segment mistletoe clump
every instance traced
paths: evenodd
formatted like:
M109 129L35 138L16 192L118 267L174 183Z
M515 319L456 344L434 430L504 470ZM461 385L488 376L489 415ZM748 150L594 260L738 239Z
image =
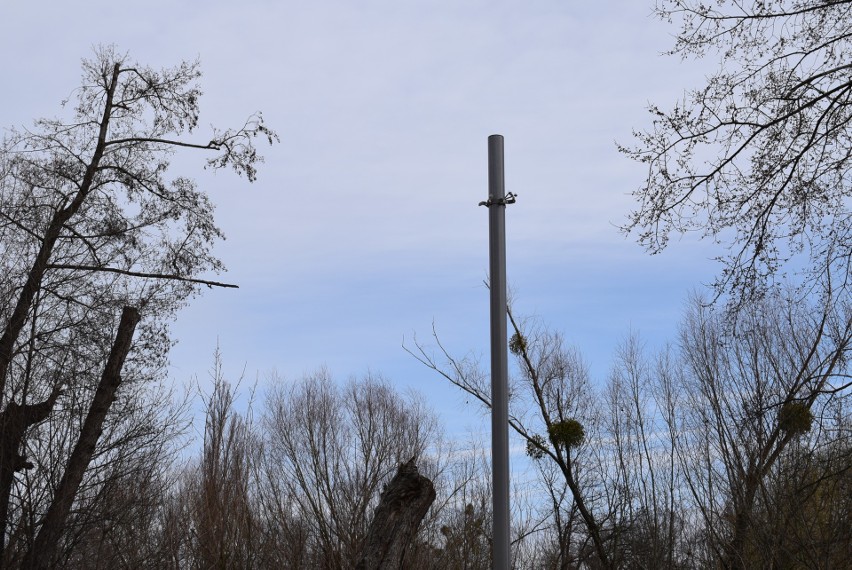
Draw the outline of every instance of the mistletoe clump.
M811 430L813 419L813 415L809 407L803 403L795 402L787 402L781 406L778 415L778 420L780 428L787 433L795 435L805 433Z
M535 460L539 460L543 458L546 453L542 450L546 447L546 442L545 438L538 434L534 434L527 442L526 447L526 452L528 456Z
M519 332L515 332L512 336L509 342L509 348L512 353L516 355L520 355L525 352L527 348L527 344L526 340Z
M553 423L549 426L548 431L551 440L555 446L563 446L569 449L580 445L584 441L585 435L585 431L583 425L578 421L574 419L568 419Z

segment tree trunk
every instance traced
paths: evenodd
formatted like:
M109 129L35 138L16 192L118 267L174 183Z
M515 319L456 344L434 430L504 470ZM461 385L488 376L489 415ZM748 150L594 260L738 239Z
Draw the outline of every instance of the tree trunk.
M420 524L436 496L433 484L427 477L420 475L413 459L400 466L397 473L382 493L380 501L364 542L362 553L355 570L402 570L403 559L407 548L413 539Z
M115 64L100 124L97 144L77 193L68 205L55 212L42 240L41 246L24 283L14 309L0 336L0 404L4 399L8 373L13 357L15 344L24 326L37 291L40 287L56 242L65 223L75 215L90 192L103 153L112 110L113 99L118 83L119 65ZM50 412L56 398L52 395L47 401L31 406L17 406L11 401L0 417L0 429L3 429L2 444L0 451L0 561L5 555L5 540L10 492L15 471L21 470L16 463L18 450L24 434L29 426L44 420ZM45 414L21 428L18 421L36 412ZM44 405L49 404L48 408L44 411Z
M38 404L28 404L20 405L13 401L8 403L6 408L0 415L0 496L7 500L0 500L0 519L3 523L2 530L6 528L5 522L8 515L8 498L10 494L16 472L34 467L20 451L26 431L32 426L44 421L51 411L60 393L61 385L57 383L48 399ZM4 551L5 541L5 532L1 532L0 537L0 553ZM3 566L2 558L0 558L0 566Z
M77 441L44 520L31 548L23 560L22 568L33 569L45 569L50 567L57 554L59 540L68 514L84 474L94 453L96 445L103 429L103 423L110 408L115 399L117 390L121 382L121 371L129 351L135 328L140 319L138 311L131 307L124 307L117 333L100 381Z

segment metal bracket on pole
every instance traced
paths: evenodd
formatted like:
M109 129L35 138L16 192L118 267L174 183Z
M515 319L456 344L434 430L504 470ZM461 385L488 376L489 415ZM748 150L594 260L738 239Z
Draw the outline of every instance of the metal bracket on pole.
M484 206L489 207L493 205L503 205L503 206L516 203L517 194L511 192L507 192L504 199L495 199L490 195L488 200L479 202L478 206Z

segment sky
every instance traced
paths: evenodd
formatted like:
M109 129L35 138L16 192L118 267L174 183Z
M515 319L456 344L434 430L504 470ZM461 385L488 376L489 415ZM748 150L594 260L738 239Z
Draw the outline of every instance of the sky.
M170 373L179 386L205 377L218 343L228 376L257 379L262 389L273 371L286 382L325 366L341 382L354 375L381 374L401 389L420 392L452 434L482 426L477 406L402 350L403 339L429 341L433 323L450 352L479 354L488 362L488 214L478 203L487 197L487 136L504 135L506 188L519 197L507 210L507 273L517 315L538 317L582 351L596 380L604 381L615 346L631 331L641 334L651 348L674 338L689 292L711 281L719 267L710 259L721 252L691 236L674 240L666 252L653 257L618 230L634 203L631 193L642 184L645 169L617 152L616 143L631 144L631 131L649 126L648 103L669 107L706 76L709 66L660 54L672 46L674 27L651 17L651 0L612 0L605 2L442 0L287 1L151 0L142 4L100 1L64 2L4 0L0 6L0 71L4 80L0 126L28 125L35 117L55 115L81 78L80 59L91 56L94 45L114 43L138 62L160 68L199 57L204 71L201 125L236 126L259 109L282 143L261 149L267 159L253 185L229 172L202 171L204 156L188 154L175 159L176 173L195 177L217 205L217 219L228 238L216 250L230 271L220 278L241 288L207 290L177 317Z

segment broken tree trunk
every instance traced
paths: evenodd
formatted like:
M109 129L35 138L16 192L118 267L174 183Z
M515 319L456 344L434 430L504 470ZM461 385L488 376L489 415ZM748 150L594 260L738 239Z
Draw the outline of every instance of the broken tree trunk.
M406 550L412 541L421 522L436 497L434 487L430 479L419 474L413 458L400 466L397 473L383 491L365 540L360 559L355 570L401 570Z
M9 498L15 477L15 473L27 469L34 467L21 452L25 434L29 428L45 420L50 413L60 393L61 383L56 383L48 399L37 404L18 404L13 401L9 402L6 408L0 415L0 522L0 553L4 551L6 523L8 514ZM0 567L4 566L2 557L0 559Z
M129 351L136 326L141 318L138 312L134 307L125 307L122 313L115 339L107 360L104 370L75 446L41 527L29 551L23 561L22 568L33 569L45 569L50 568L57 553L58 543L68 514L85 472L90 462L103 429L103 423L110 408L115 399L118 388L121 383L121 371Z

